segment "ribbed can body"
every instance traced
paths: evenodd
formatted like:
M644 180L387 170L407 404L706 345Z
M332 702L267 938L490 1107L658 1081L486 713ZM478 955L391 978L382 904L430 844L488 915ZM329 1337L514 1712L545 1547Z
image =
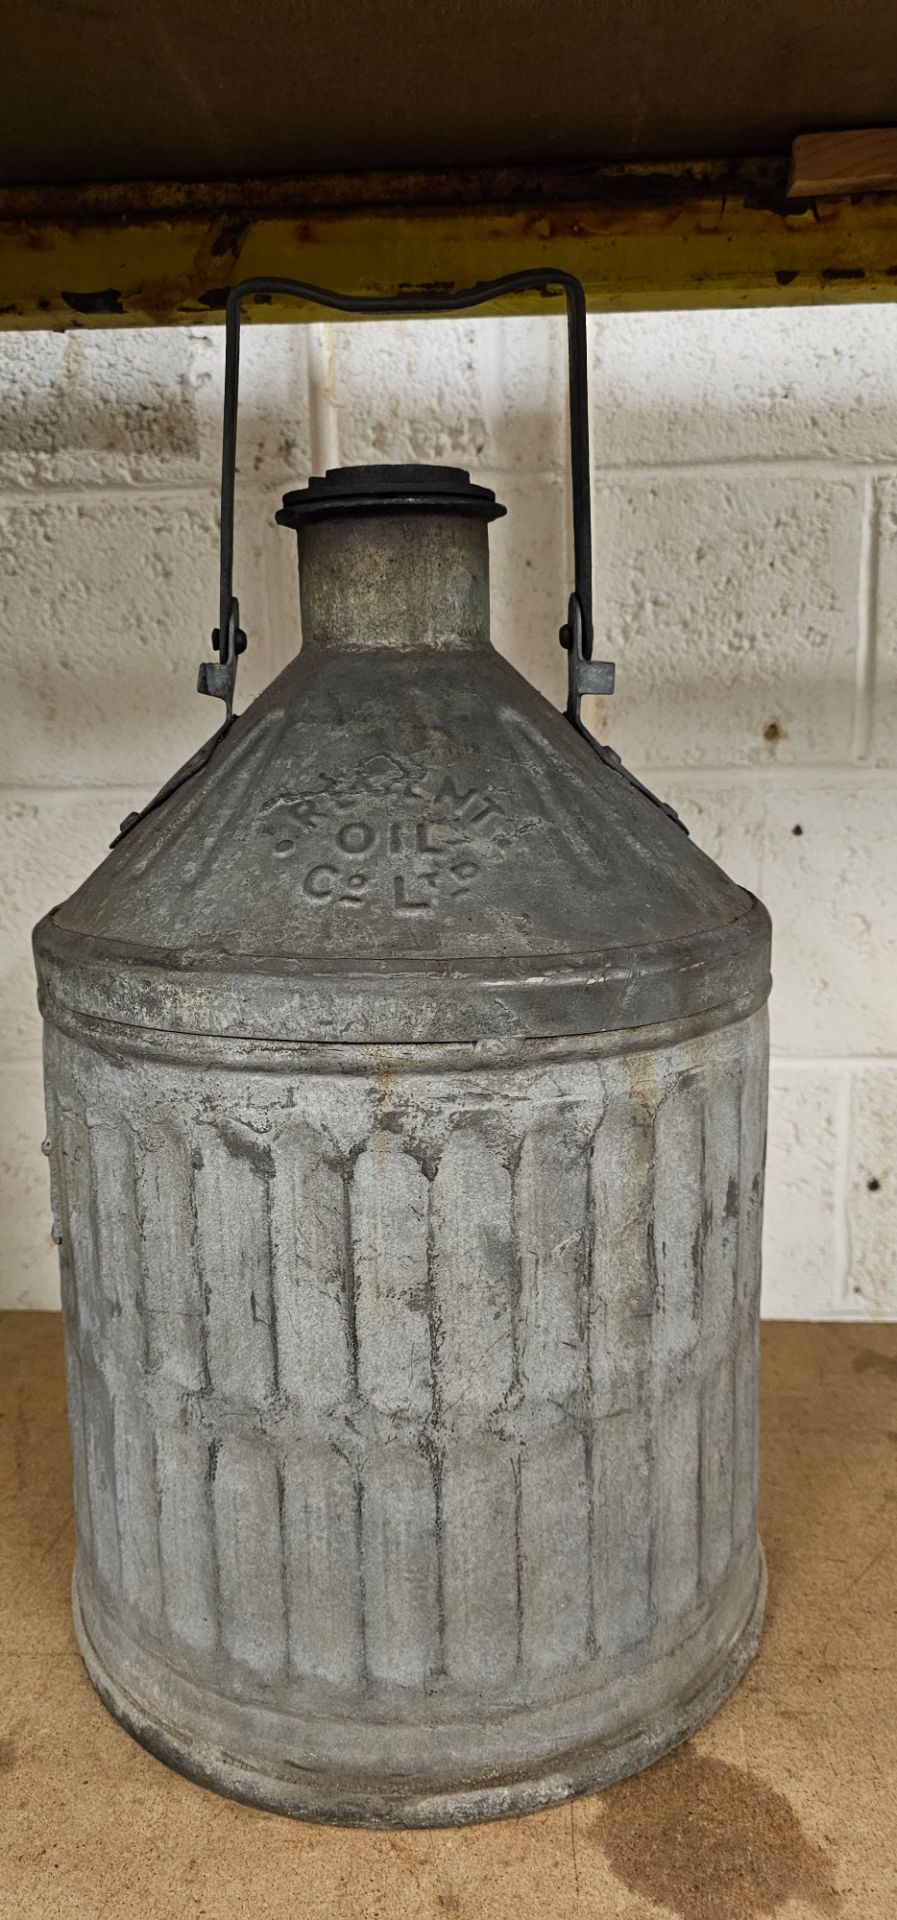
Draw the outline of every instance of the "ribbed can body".
M76 1018L46 1027L48 1126L62 1263L77 1520L76 1619L90 1674L118 1717L165 1758L228 1792L301 1816L402 1824L463 1820L544 1804L644 1765L709 1716L751 1657L759 1630L763 1572L757 1536L757 1326L767 1063L765 1008L729 1026L696 1023L579 1038L379 1048L193 1039L104 1024L102 1040Z

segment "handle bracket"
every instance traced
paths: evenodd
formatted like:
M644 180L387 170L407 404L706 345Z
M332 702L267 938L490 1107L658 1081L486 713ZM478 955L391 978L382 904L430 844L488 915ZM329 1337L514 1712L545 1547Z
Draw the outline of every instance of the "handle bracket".
M212 646L219 655L218 662L201 662L198 673L197 689L200 693L223 699L226 704L228 721L232 718L233 696L235 687L237 658L247 649L247 637L239 623L239 604L237 598L231 595L226 616L220 627L212 631Z
M559 641L568 654L568 696L566 713L572 724L589 738L581 719L581 701L585 694L608 695L614 692L615 676L615 663L594 660L584 654L584 629L581 604L575 591L570 596L566 623L560 628Z

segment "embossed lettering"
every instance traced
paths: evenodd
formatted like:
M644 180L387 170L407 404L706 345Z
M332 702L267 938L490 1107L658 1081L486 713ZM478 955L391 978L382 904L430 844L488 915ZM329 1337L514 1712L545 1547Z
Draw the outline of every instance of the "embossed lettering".
M416 833L416 847L419 852L430 854L444 851L445 845L445 823L422 820L417 822ZM440 825L443 830L443 838L438 838ZM430 838L435 833L437 838Z
M466 859L454 863L450 870L452 877L461 883L452 889L452 897L459 897L470 891L470 884L479 872L479 863L472 859Z
M404 876L397 874L394 878L394 900L396 911L406 913L429 912L432 907L432 901L425 899L411 899L406 896ZM431 885L436 878L432 874L421 877Z
M482 880L484 870L506 855L505 811L488 789L465 785L441 767L422 767L415 761L404 762L387 753L374 753L359 765L313 771L304 790L283 790L261 804L259 825L275 858L302 857L300 884L305 898L334 908L355 908L374 897L400 915L431 914L437 901L459 900Z
M465 813L469 824L479 824L491 818L501 817L503 811L490 794L482 792L475 787L465 791L458 790L451 776L445 775L435 795L436 803L446 803L458 817ZM473 806L477 807L475 812L466 811Z
M312 829L319 828L325 821L325 812L316 795L298 799L293 809L297 823Z
M472 801L481 797L475 787L465 792L460 792L450 775L445 775L436 792L435 797L437 804L444 801L458 814L462 813L465 807Z
M502 817L502 810L492 798L486 797L484 806L477 812L468 816L470 824L481 824L489 819Z
M366 821L351 821L340 827L336 835L339 846L345 851L355 854L367 851L373 844L376 836L374 828Z

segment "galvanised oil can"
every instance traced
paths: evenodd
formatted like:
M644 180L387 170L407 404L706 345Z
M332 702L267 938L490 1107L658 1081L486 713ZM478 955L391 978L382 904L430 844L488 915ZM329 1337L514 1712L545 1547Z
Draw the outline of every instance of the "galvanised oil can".
M767 1067L768 917L580 725L578 692L589 683L578 595L565 634L572 655L570 716L561 716L490 646L487 524L503 509L457 468L336 469L286 498L279 519L298 530L303 650L246 713L233 720L126 830L98 871L36 929L52 1180L62 1271L77 1524L74 1623L90 1678L114 1715L161 1758L220 1791L299 1817L385 1825L450 1823L529 1810L602 1785L655 1759L710 1716L750 1661L760 1633L765 1581L757 1531L757 1323ZM214 676L236 666L236 626Z

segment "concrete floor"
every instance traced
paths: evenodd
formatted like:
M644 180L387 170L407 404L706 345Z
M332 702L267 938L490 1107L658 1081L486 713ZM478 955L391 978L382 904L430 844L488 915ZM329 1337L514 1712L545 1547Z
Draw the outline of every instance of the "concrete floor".
M526 1819L457 1831L373 1834L298 1825L224 1801L180 1779L138 1748L108 1717L85 1680L70 1629L68 1588L73 1548L60 1321L56 1315L0 1315L0 1915L3 1920L285 1920L618 1920L753 1920L838 1915L840 1920L894 1920L897 1915L897 1326L771 1325L764 1328L763 1528L770 1573L769 1621L760 1656L742 1686L708 1729L664 1763L608 1792Z

